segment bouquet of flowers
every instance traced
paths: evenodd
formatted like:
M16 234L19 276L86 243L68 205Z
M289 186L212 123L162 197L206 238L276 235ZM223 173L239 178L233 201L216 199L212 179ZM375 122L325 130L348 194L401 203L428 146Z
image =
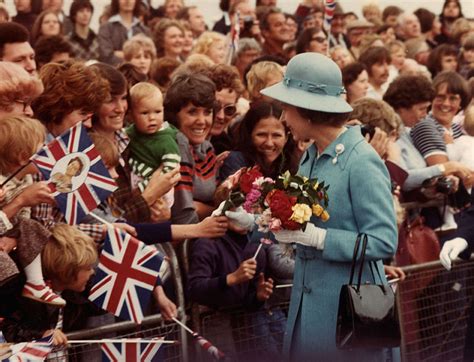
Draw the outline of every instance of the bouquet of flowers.
M313 215L324 221L329 220L329 215L326 209L329 201L327 193L329 186L320 181L316 178L311 180L303 176L293 175L288 171L278 177L276 181L270 178L265 178L257 166L250 168L242 169L233 175L235 188L230 193L224 207L224 211L234 207L242 206L247 212L260 215L256 221L260 232L277 231L282 229L293 230L305 229L307 223Z

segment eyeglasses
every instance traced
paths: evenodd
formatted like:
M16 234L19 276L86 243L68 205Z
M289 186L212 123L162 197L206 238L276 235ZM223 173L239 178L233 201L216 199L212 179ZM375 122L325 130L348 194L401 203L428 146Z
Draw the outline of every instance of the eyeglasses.
M230 117L234 116L237 111L237 109L235 105L228 105L223 107L219 102L217 102L214 108L214 113L218 113L221 109L223 109L224 115L228 117Z
M311 38L311 40L314 40L318 42L318 43L322 43L326 42L327 38L323 37L316 36L316 37Z
M461 99L461 97L460 96L456 94L457 95L436 95L434 98L434 102L439 103L443 103L447 100L450 102L448 103L454 104L460 101Z
M23 113L25 113L30 106L31 108L31 104L32 102L28 100L24 100L18 99L13 101L16 103L22 105L23 109Z

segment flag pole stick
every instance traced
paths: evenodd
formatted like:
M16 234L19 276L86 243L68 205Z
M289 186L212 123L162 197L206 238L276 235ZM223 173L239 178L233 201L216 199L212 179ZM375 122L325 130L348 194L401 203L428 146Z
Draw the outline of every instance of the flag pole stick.
M174 317L171 319L187 331L192 335L195 335L195 332L188 327L183 323L176 318Z
M283 288L288 288L293 286L293 284L279 284L281 285L276 285L275 287L276 289Z
M13 173L4 181L0 184L0 188L1 188L17 175L19 173L27 167L31 162L31 160L29 160L27 164L24 165L19 168Z
M96 343L144 343L148 344L152 343L159 344L175 344L180 342L173 340L148 339L138 339L128 338L126 339L105 339L95 340L91 339L79 340L68 340L67 344L82 344L87 343L91 344Z
M96 219L98 221L110 227L114 227L111 223L95 214L91 212L89 215Z
M263 243L260 243L260 244L253 257L253 260L256 260L256 258L262 247Z

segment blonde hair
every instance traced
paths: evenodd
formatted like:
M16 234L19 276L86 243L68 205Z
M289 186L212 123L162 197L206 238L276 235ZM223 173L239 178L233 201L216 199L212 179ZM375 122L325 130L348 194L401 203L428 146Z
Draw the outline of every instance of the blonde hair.
M284 72L283 67L278 64L278 63L270 61L263 61L253 64L246 76L247 84L247 88L250 95L257 93L262 89L266 87L269 80L271 76L280 74L283 79Z
M39 78L31 76L27 71L17 64L10 62L0 61L0 108L9 111L12 109L11 105L16 100L23 100L26 98L32 100L36 98L42 93L44 89L42 81Z
M369 98L362 98L352 104L353 111L350 119L358 119L363 123L371 126L378 127L389 134L393 131L399 132L402 123L400 118L390 105L382 101Z
M119 163L120 156L117 147L112 140L106 137L102 134L97 132L90 132L89 135L94 145L102 160L106 167L118 167Z
M474 104L472 104L467 107L465 111L464 128L465 132L470 136L474 136Z
M36 153L39 145L44 143L46 135L46 130L40 121L23 116L8 116L0 120L0 171L3 175L10 169L18 164L20 157L29 157Z
M87 267L96 263L98 258L97 247L93 239L83 232L73 226L62 224L57 224L52 229L52 235L50 239L46 244L42 252L42 266L46 278L57 280L64 284L72 283L77 280L77 275L81 268Z
M157 53L155 45L151 38L143 34L137 34L130 39L125 42L123 46L124 60L127 61L131 61L134 56L141 50L152 59L156 58Z
M162 93L158 87L150 83L146 82L140 82L136 84L130 89L129 95L130 93L131 107L132 109L138 102L154 93L158 93L162 100L163 98Z
M391 54L392 54L400 49L401 49L404 51L406 51L406 45L402 42L398 40L393 40L386 46L390 53Z
M192 51L193 54L201 54L208 55L212 45L217 42L220 41L226 42L227 38L223 34L216 32L210 31L206 31L200 35L195 44Z

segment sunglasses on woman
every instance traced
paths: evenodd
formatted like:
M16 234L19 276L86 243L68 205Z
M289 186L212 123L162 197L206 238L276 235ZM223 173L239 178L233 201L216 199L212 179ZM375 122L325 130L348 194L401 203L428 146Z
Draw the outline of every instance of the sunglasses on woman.
M217 102L214 108L214 113L218 113L221 109L223 109L224 115L228 117L230 117L234 116L237 110L237 109L235 105L227 105L223 107L219 102Z
M318 43L322 43L326 42L327 38L318 36L311 38L311 40L314 40L318 42Z

